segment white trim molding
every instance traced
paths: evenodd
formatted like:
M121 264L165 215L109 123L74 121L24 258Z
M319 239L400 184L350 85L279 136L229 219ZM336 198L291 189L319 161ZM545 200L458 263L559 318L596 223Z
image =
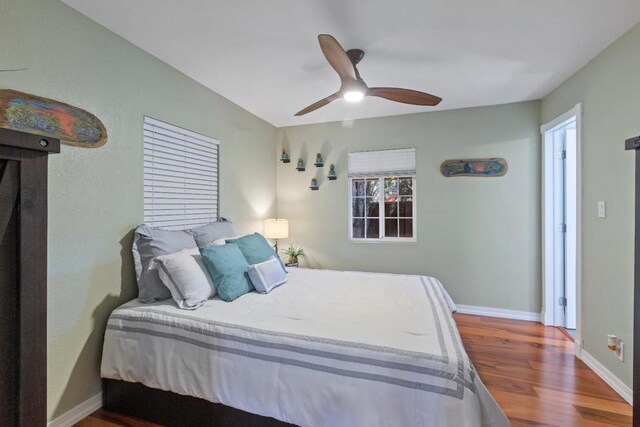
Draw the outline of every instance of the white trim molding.
M580 337L576 336L575 338L574 336L574 354L577 358L582 359L583 343L583 339Z
M47 423L47 427L71 427L77 423L102 407L103 399L103 394L101 392L85 401L54 419Z
M463 305L456 305L458 313L493 317L539 322L541 321L541 313L514 310L488 307Z
M570 119L574 116L581 116L583 112L582 102L579 102L573 107L568 111L561 115L557 117L553 120L545 124L541 125L540 130L542 135L548 131L562 124Z
M610 386L626 401L633 406L633 394L632 389L628 386L585 350L581 348L581 355L580 359L601 378Z

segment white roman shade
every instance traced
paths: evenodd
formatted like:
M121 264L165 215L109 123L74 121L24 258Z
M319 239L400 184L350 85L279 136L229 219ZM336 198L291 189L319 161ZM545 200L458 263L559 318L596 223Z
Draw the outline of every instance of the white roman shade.
M144 117L144 222L151 226L171 230L190 228L215 221L218 217L218 154L219 142L212 138L148 117Z
M393 149L376 151L354 152L348 154L348 174L350 178L359 177L409 176L415 175L416 171L416 148L408 148L404 149Z

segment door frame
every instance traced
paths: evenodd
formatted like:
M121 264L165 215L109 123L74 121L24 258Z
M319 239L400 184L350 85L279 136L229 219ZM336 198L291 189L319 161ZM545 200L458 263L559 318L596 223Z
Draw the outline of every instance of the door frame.
M542 265L542 298L543 304L541 316L542 323L546 325L556 325L565 323L563 318L561 323L557 317L555 309L559 296L553 282L553 226L549 224L548 210L552 211L553 206L549 206L548 196L545 191L549 182L553 182L552 170L546 166L552 163L554 154L553 149L548 147L553 141L549 136L553 130L574 117L576 121L576 190L575 245L575 255L576 309L576 344L581 342L581 293L582 235L581 231L582 215L582 119L582 103L578 103L571 109L547 123L541 126L542 148L541 220L542 224L541 231ZM578 353L580 345L576 345L576 350Z

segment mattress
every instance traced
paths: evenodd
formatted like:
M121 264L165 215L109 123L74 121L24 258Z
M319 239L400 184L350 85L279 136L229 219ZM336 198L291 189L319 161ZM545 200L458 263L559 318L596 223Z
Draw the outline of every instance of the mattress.
M464 349L452 315L455 306L439 281L431 277L357 272L345 272L290 268L287 283L268 294L249 293L230 303L217 299L209 300L196 311L181 310L170 300L147 304L132 301L115 310L110 317L105 336L101 373L104 378L138 382L151 387L200 398L302 426L508 426L508 421L482 383Z

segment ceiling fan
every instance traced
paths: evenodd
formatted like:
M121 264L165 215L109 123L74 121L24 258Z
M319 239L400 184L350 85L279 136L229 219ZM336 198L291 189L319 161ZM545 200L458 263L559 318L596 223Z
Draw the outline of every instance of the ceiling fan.
M335 38L327 34L320 34L318 38L320 46L326 59L338 74L341 80L341 86L339 91L321 100L316 102L296 113L295 116L302 116L326 105L338 99L343 98L350 102L356 102L367 96L374 96L401 103L426 106L434 106L439 104L442 99L436 96L415 90L387 87L377 87L369 88L361 77L356 65L363 59L365 52L359 49L353 49L345 51Z

